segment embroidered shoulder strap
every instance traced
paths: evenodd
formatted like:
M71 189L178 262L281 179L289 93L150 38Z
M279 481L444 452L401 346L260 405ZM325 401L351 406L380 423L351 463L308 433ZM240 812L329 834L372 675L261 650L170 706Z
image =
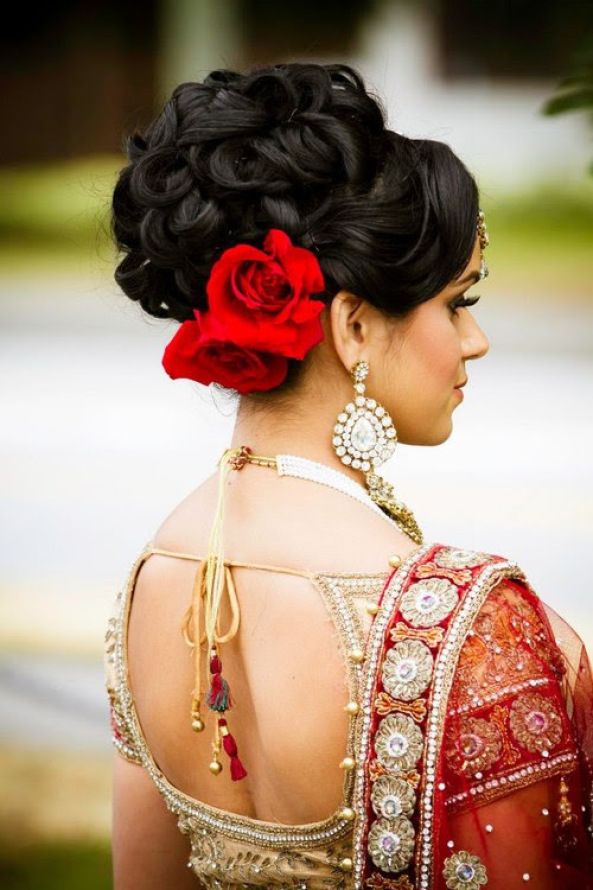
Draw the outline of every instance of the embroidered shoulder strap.
M149 556L149 551L146 547L135 561L128 574L127 580L116 596L106 628L104 651L104 672L106 689L109 699L111 734L112 742L118 752L126 759L134 763L142 763L141 753L135 739L134 729L129 714L129 706L131 695L127 681L127 668L124 655L126 626L130 599L140 567Z
M353 888L363 890L426 890L433 886L434 854L434 813L442 793L438 767L448 699L459 654L467 633L493 585L504 577L525 578L519 568L502 557L436 545L422 550L406 570L395 573L386 586L370 633L362 689L363 723L357 743L357 770L353 801L356 815L353 855Z

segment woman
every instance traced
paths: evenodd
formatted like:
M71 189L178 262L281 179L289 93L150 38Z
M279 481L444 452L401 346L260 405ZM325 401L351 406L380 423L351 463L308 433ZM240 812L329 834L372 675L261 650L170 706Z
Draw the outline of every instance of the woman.
M448 439L472 361L486 354L489 342L468 310L479 298L465 292L488 273L484 253L488 239L475 181L451 149L439 142L409 139L386 129L381 111L356 73L346 66L291 64L240 74L217 70L201 83L181 84L146 133L133 135L113 199L114 237L124 253L115 276L122 289L152 315L182 322L162 357L166 373L238 391L240 398L233 438L214 473L173 511L136 561L107 631L107 679L116 749L113 844L116 889L204 887L381 888L579 888L591 887L591 676L581 642L539 599L518 567L499 556L424 541L416 519L377 472L399 442L434 446Z

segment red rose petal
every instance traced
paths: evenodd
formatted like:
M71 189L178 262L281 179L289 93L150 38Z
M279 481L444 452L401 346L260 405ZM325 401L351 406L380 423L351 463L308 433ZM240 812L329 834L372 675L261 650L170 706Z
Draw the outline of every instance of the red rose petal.
M321 293L324 288L323 274L317 259L311 251L293 245L287 234L280 230L271 229L265 238L263 251L248 245L237 245L225 252L213 266L207 286L209 312L205 313L212 335L250 349L302 359L312 347L323 339L323 330L319 317L326 305L320 300L311 299L312 293Z
M264 391L276 387L285 379L288 368L287 359L281 355L245 349L227 341L214 338L204 332L204 314L197 313L197 321L187 321L183 323L165 349L162 363L166 371L173 379L186 378L206 385L215 382L244 394L254 391Z

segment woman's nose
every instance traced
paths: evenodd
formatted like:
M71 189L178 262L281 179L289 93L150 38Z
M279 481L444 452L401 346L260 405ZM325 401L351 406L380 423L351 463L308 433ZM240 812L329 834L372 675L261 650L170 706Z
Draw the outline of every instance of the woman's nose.
M464 332L463 341L463 346L464 358L469 359L476 359L481 358L486 355L490 347L489 341L485 333L468 311L467 316L467 327Z

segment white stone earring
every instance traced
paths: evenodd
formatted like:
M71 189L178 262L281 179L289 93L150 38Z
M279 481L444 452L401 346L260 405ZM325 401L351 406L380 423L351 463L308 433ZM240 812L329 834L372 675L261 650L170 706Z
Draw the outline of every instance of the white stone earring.
M397 498L392 484L377 474L376 469L394 454L397 441L397 433L391 417L386 409L374 399L365 396L365 381L369 372L369 362L361 359L351 369L355 393L353 401L348 403L338 416L333 431L332 444L337 455L343 464L362 470L365 475L365 481L370 497L385 513L393 518L403 532L417 544L423 544L423 535L411 510Z
M394 454L397 436L392 419L386 409L374 399L365 397L366 386L364 382L369 372L369 362L359 360L351 369L355 393L353 401L347 404L337 418L332 441L335 451L342 463L367 472L378 467Z

